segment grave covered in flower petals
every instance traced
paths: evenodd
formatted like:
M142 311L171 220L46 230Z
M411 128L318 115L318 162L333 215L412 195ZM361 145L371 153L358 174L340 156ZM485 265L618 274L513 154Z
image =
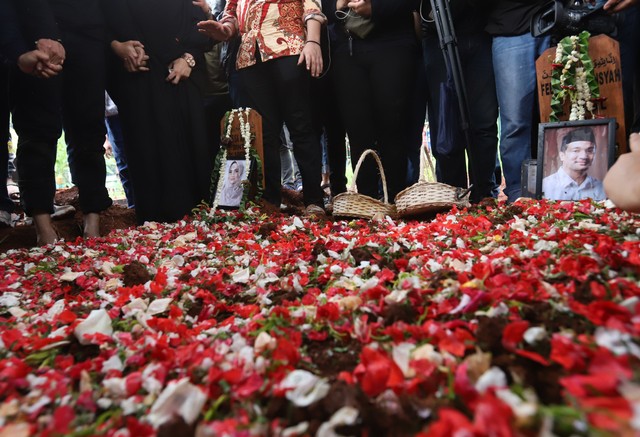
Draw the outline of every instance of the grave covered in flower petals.
M200 212L193 219L115 231L101 239L63 243L45 249L11 250L0 256L0 435L91 435L120 436L186 435L208 436L473 435L637 435L640 431L639 333L640 257L639 217L590 201L574 202L521 201L511 205L492 203L439 215L432 221L316 221L293 216L263 215L259 210Z

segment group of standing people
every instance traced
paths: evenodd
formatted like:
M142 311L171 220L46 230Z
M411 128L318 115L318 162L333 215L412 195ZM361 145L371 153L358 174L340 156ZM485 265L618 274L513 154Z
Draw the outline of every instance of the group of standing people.
M302 179L304 200L308 213L323 213L321 138L327 142L333 196L345 190L345 132L354 163L367 148L375 148L381 156L392 197L416 180L426 107L433 139L438 136L441 95L447 74L429 0L2 0L2 57L18 67L11 70L10 107L19 138L17 160L21 197L26 212L33 217L39 244L52 243L57 237L52 223L56 142L64 128L72 180L79 190L85 237L99 235L99 214L112 204L105 188L104 139L104 93L106 89L118 106L138 222L178 220L209 196L212 167L218 146L218 119L223 110L241 106L255 108L263 117L265 200L279 206L281 198L280 148L283 125L287 126ZM449 150L434 148L439 181L462 187L472 184L472 201L497 196L500 174L504 175L508 200L520 197L520 166L530 156L536 113L535 59L550 45L549 37L533 37L528 30L532 14L547 2L543 0L450 0L469 100L470 143ZM375 166L364 165L358 183L360 192L378 198L380 191ZM625 30L632 33L640 16L636 0L608 0L606 9L628 9ZM638 45L625 47L629 82L637 80ZM224 71L225 100L204 91L221 78L219 72ZM364 19L364 30L348 26L349 19Z

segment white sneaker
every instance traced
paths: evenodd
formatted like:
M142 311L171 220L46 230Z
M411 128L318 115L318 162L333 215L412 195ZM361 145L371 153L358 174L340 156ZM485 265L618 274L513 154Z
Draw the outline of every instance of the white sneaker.
M11 227L12 225L12 220L11 213L7 211L0 210L0 228L3 227Z

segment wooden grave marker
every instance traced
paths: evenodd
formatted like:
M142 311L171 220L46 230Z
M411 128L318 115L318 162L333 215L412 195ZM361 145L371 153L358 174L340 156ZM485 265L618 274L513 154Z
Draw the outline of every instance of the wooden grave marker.
M264 152L263 141L262 118L260 114L255 110L251 109L249 113L248 121L250 125L250 129L252 136L251 145L257 152L260 158L262 169L262 183L264 188L265 183ZM245 159L244 141L240 131L240 124L237 113L233 118L231 129L231 142L228 146L227 155L227 159L233 158L238 159ZM221 134L224 136L226 132L227 114L220 120L221 128ZM244 118L244 110L242 115Z
M598 35L589 39L589 55L594 65L594 74L600 89L600 96L606 98L600 102L596 102L595 114L607 118L615 118L617 122L616 142L618 146L617 154L626 152L627 148L622 87L622 75L619 45L617 41L605 35ZM551 104L552 91L551 87L552 65L556 52L556 46L545 51L536 62L540 119L542 123L550 122ZM565 105L565 113L559 116L561 122L568 120L570 105Z

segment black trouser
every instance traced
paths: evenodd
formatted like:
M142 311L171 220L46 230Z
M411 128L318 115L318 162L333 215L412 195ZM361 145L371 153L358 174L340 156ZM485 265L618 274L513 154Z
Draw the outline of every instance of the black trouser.
M346 52L335 53L333 61L334 76L341 115L348 135L351 152L351 158L354 164L366 149L373 148L380 154L388 184L389 201L393 201L396 194L406 187L407 159L407 141L408 117L411 106L410 94L414 83L415 67L415 46L405 45L368 51L354 50L353 57ZM379 197L379 185L375 164L372 160L363 165L358 176L358 192L374 197Z
M58 76L44 81L18 72L13 76L12 86L13 122L18 135L17 162L21 198L26 214L53 213L53 200L56 188L54 171L58 139L64 126L69 165L73 183L78 187L80 207L84 213L100 212L112 205L105 185L106 173L103 144L105 140L104 109L105 69L105 57L103 41L78 34L63 32L63 38L66 55L63 72Z
M334 196L346 191L346 184L347 182L345 174L346 162L346 155L345 132L338 110L338 106L332 76L332 70L329 70L326 76L319 79L313 79L311 88L312 98L312 105L314 117L314 127L320 138L326 142L330 175L331 194Z
M256 65L239 70L243 89L246 94L247 105L258 111L262 117L263 128L265 179L266 184L263 198L279 207L281 200L280 134L283 122L288 127L293 145L294 155L299 167L303 183L304 205L314 204L323 206L323 193L321 187L321 150L319 140L313 129L310 99L309 81L310 77L304 66L297 66L298 56L287 56L264 62L259 61Z
M470 35L458 35L458 47L468 100L471 143L465 148L469 158L469 176L468 174L464 147L447 155L439 154L435 146L433 152L436 159L438 180L454 186L466 188L468 175L473 186L471 194L472 201L479 201L486 197L497 197L497 188L495 176L496 160L498 144L497 130L498 104L496 94L493 65L491 61L491 37L483 33ZM448 79L443 52L440 47L438 37L434 35L423 38L424 60L426 68L429 94L428 101L428 113L431 139L434 146L438 134L438 126L440 91L440 84Z
M9 107L8 84L8 67L0 66L0 131L0 210L13 213L14 205L8 194L7 186L9 154L8 149L8 142L10 138L9 121Z

